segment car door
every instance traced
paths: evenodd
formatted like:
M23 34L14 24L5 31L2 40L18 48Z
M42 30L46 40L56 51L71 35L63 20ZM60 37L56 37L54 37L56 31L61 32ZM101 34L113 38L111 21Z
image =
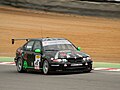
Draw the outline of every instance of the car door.
M23 58L27 63L27 68L33 68L34 63L33 65L32 61L34 60L34 56L33 51L32 52L33 46L35 41L29 41L28 43L24 45L23 50L24 50L23 54Z
M33 50L32 48L33 53L32 53L34 57L34 59L30 61L33 62L34 66L33 64L34 68L35 69L39 70L40 69L41 61L41 53L36 52L34 51L38 49L41 50L41 44L39 40L38 41L36 40L33 46Z

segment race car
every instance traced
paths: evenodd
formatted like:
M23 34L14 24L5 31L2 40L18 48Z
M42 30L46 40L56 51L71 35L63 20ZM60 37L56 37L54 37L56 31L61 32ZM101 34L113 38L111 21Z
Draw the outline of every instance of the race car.
M32 39L12 39L12 44L14 44L16 40L25 40L27 41L23 46L18 48L16 51L16 57L14 59L17 69L18 72L24 72L28 70L33 70L42 71L44 75L45 74L49 74L52 71L77 71L90 72L92 69L92 62L93 62L90 56L87 54L80 51L82 49L79 47L77 47L68 40L64 38L40 38L34 39L34 38Z

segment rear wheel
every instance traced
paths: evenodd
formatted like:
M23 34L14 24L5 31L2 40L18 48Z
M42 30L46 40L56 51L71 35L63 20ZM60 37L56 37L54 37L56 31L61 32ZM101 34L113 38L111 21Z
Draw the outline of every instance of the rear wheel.
M23 65L23 61L20 57L17 62L17 71L20 73L24 72Z
M50 73L50 69L49 64L47 60L46 59L43 63L43 73L46 75Z

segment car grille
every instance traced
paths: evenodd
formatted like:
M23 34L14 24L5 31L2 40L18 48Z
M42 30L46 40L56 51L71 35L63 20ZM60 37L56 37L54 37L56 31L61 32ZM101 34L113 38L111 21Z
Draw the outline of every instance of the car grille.
M73 58L69 58L68 60L67 58L68 62L73 63L81 63L82 62L82 58L75 58L77 59Z

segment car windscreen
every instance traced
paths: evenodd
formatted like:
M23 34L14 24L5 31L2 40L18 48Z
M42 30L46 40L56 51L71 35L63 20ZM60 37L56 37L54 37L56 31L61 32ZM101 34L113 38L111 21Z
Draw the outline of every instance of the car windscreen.
M46 41L42 42L44 49L45 51L49 50L47 51L53 50L51 51L58 50L76 50L76 48L67 40L55 40L53 41Z

